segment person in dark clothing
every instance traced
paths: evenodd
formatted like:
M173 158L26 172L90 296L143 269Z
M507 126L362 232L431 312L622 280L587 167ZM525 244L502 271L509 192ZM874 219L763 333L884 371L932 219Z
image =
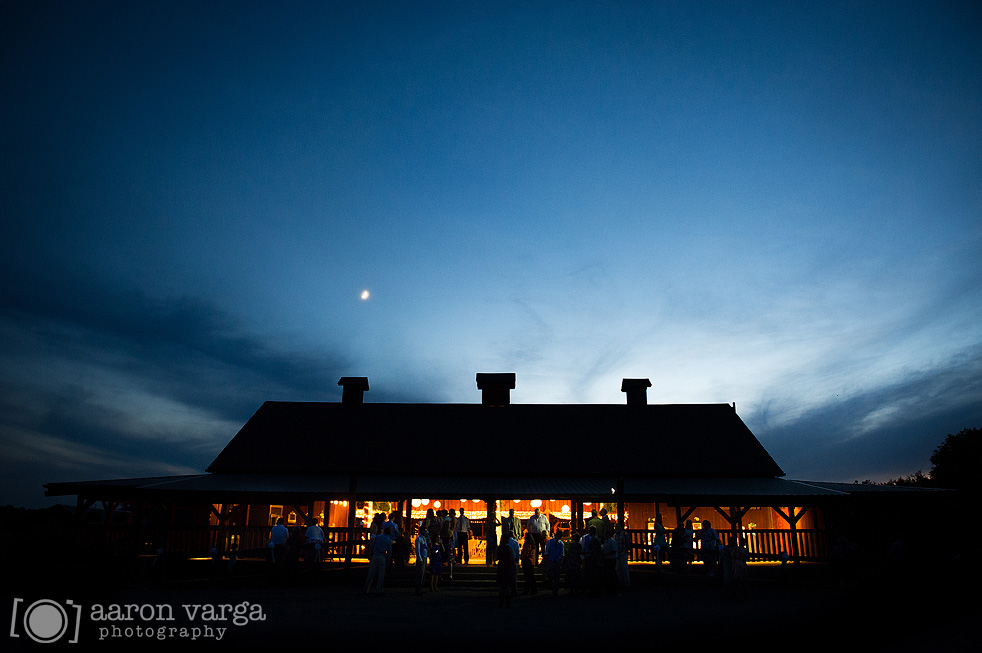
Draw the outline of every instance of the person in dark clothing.
M513 587L516 581L516 570L513 550L509 543L511 532L507 530L502 534L501 543L497 548L496 554L497 562L496 582L498 586L499 600L499 607L510 607Z

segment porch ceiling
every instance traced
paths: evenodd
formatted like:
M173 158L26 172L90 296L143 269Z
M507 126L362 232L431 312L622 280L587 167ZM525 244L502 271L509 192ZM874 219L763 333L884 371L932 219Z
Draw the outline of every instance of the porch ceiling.
M310 497L347 497L350 491L351 476L345 475L247 474L202 474L188 476L160 477L48 484L46 494L50 496L73 495L110 500L206 500L210 502L243 501L265 502ZM357 499L406 498L530 499L575 498L616 501L617 478L611 477L405 476L389 475L357 476L355 494ZM629 477L624 479L624 500L631 501L706 502L715 499L741 500L823 498L848 496L843 489L777 478L648 478Z

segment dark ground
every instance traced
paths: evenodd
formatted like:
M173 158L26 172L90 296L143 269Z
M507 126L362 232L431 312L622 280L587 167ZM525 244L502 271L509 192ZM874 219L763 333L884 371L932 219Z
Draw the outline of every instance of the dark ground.
M436 641L439 633L449 647L452 634L467 633L473 650L483 650L511 638L515 646L526 646L532 633L538 633L543 646L604 642L624 646L647 641L652 647L682 643L774 648L798 651L971 651L981 615L975 582L960 568L947 567L888 575L880 571L862 570L843 584L829 565L808 565L783 570L775 566L752 566L746 599L730 599L722 586L696 574L684 576L632 568L632 589L625 593L600 597L540 594L515 598L510 609L499 608L496 589L460 589L445 581L438 592L416 597L410 587L390 588L383 597L363 594L364 566L354 570L346 583L341 568L300 574L291 583L272 583L261 565L241 564L231 578L201 579L202 574L185 571L161 583L115 566L108 571L77 564L40 569L8 564L5 604L12 607L12 597L23 598L22 606L39 597L85 605L80 640L96 648L140 650L160 644L171 650L202 645L240 650L327 646L359 642L372 647L385 640L400 648ZM260 605L267 619L240 626L217 622L228 629L222 640L128 639L98 641L98 625L87 618L92 604L165 604L175 607L180 624L182 604L240 604L245 601ZM21 650L31 642L23 636L15 639L5 634L0 650ZM159 627L162 623L136 621L117 625ZM33 649L52 650L58 645L33 645Z

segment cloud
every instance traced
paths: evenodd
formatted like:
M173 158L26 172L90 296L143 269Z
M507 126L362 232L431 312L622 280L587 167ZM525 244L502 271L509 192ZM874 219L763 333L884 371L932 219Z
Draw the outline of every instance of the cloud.
M911 467L911 461L920 461L919 469L928 473L930 455L946 436L963 428L982 425L982 346L975 346L941 365L916 372L910 372L897 381L876 386L828 401L799 415L786 416L793 406L779 398L754 409L744 420L791 478L847 482L869 479L881 481L917 472L919 467Z
M339 353L298 346L294 349L278 346L275 341L246 331L240 322L207 301L190 298L155 299L134 291L113 291L97 284L73 288L72 280L48 284L36 279L27 292L25 284L0 293L0 436L8 479L24 479L27 485L5 482L5 491L40 497L40 482L202 471L264 400L339 400L338 378L352 373L353 361ZM379 401L418 400L404 392L413 392L414 384L408 383L396 390L377 389L372 399Z
M147 449L130 452L112 442L101 445L89 443L79 437L59 437L0 423L0 450L4 451L0 464L0 503L28 507L37 507L65 501L66 497L48 498L43 497L43 485L50 482L201 473L201 467L181 463L180 459L187 453L178 448ZM146 455L150 451L161 456Z

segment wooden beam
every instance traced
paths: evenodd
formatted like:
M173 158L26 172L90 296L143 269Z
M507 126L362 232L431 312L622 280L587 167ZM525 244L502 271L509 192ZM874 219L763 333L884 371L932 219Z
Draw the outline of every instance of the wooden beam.
M303 510L300 504L289 504L289 508L299 514L305 526L309 524L310 520L310 516L307 511ZM309 509L312 510L312 508Z

